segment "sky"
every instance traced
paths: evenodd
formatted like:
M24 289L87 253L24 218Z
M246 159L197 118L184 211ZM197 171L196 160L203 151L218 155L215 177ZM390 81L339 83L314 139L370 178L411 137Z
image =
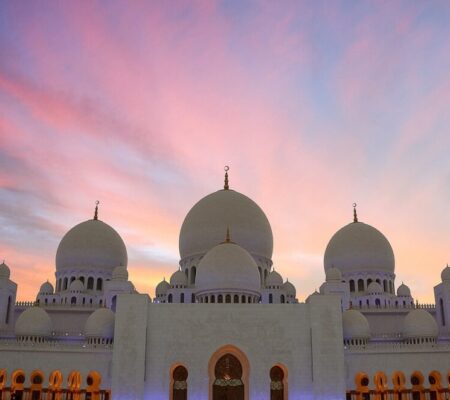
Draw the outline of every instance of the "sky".
M323 255L328 241L338 229L352 221L352 203L356 201L359 219L381 230L393 246L396 260L396 287L405 282L420 302L434 302L433 290L450 255L450 1L178 1L122 1L74 2L34 1L0 1L0 257L11 267L11 279L19 284L18 300L33 300L43 280L54 282L56 248L64 234L77 223L92 218L96 199L100 201L99 218L116 229L127 244L130 278L138 290L153 295L157 283L178 269L178 234L185 215L200 198L223 187L223 165L230 165L230 187L254 199L266 213L274 234L274 265L278 272L295 284L300 302L324 282Z

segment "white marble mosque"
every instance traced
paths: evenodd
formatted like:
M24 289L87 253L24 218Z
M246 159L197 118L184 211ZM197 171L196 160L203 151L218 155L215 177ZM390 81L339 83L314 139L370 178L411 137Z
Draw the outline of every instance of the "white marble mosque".
M283 264L275 267L272 262L273 238L270 223L263 211L253 200L230 188L226 171L224 188L202 198L189 210L181 227L179 241L180 261L169 281L163 280L157 285L154 298L137 292L128 275L127 248L119 233L98 217L98 204L93 218L76 225L65 234L56 251L55 284L45 281L30 302L16 302L17 285L14 281L14 259L0 265L0 399L31 399L218 400L409 399L450 399L450 267L445 267L434 288L435 304L418 304L406 284L396 285L394 252L388 240L379 230L358 219L355 206L352 220L333 235L324 252L325 282L303 302L297 299L295 286L283 274Z

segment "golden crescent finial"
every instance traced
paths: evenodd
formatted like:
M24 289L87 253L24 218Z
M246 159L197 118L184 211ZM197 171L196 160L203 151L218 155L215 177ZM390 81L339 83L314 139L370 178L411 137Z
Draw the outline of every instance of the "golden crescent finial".
M230 166L226 165L224 167L225 175L224 186L224 190L229 190L229 189L228 172L230 168L228 167Z
M356 212L357 203L353 203L353 222L358 222L357 211Z
M97 200L96 199L95 206L96 204L95 209L94 216L94 220L98 220L98 206L100 202Z

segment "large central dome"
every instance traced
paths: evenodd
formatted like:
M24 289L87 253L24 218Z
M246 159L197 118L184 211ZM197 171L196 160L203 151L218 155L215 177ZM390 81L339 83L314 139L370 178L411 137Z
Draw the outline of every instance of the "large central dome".
M233 190L224 189L213 193L205 197L195 204L186 217L181 228L179 242L179 249L181 258L205 253L223 240L224 234L229 226L234 241L254 256L260 256L271 259L273 248L273 240L272 231L268 219L262 210L254 201L242 194Z

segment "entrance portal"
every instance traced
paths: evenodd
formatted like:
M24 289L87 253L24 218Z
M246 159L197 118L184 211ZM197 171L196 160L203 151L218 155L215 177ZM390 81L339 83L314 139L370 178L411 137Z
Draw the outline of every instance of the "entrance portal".
M242 380L242 366L239 360L231 354L224 354L217 362L215 366L215 380L213 384L213 400L244 400L244 384Z

